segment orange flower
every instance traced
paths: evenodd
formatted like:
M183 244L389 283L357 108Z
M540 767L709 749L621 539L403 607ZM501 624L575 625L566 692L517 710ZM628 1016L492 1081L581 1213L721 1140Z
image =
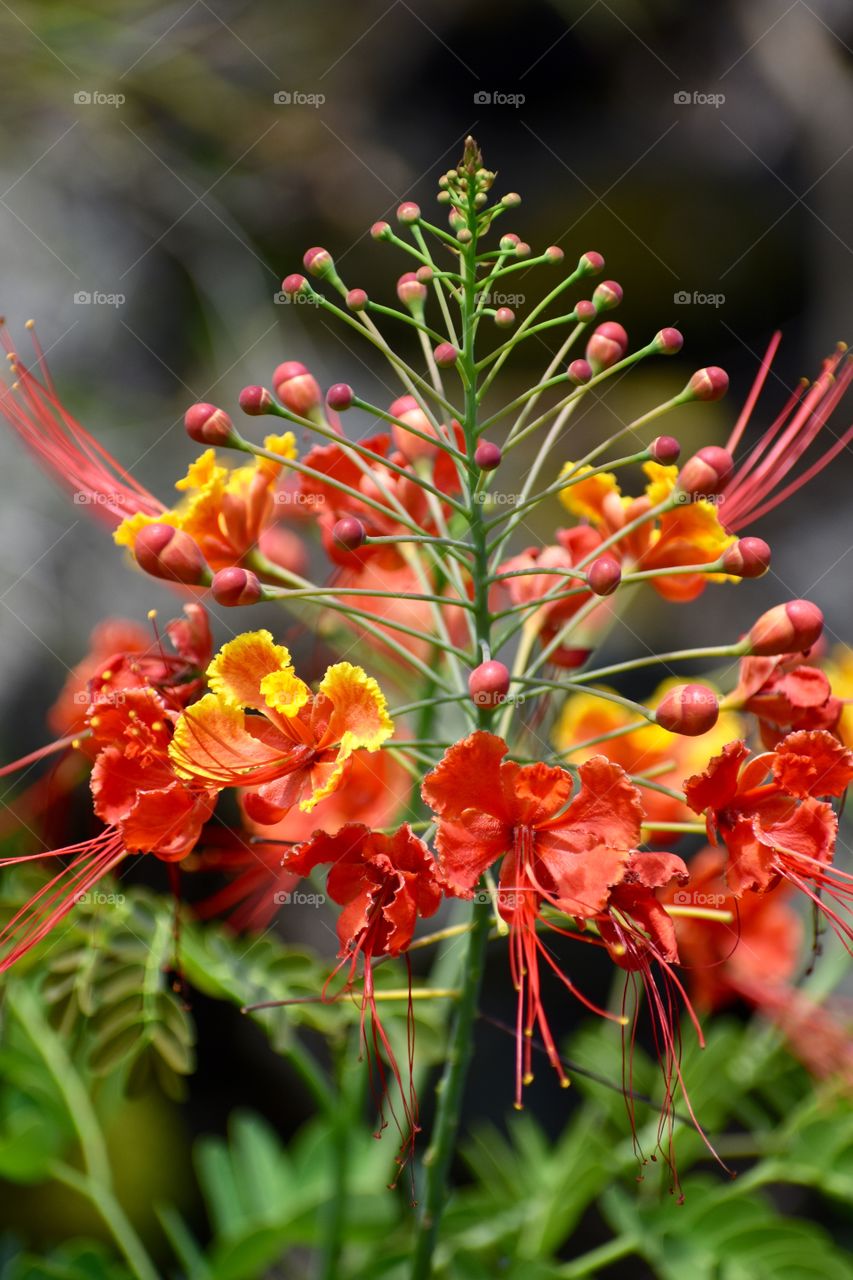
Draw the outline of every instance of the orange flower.
M499 565L499 574L517 574L503 579L500 584L514 604L530 604L546 597L539 611L529 610L524 615L527 620L538 617L540 624L539 635L546 646L579 610L592 599L592 595L578 578L551 572L538 573L534 570L571 570L601 542L601 535L588 526L581 525L574 528L556 530L557 544L538 548L530 548ZM557 646L549 658L553 664L567 668L581 666L589 654L589 647L571 647ZM594 628L594 623L589 621L588 630ZM606 611L608 605L602 604L602 612Z
M802 654L769 657L748 657L741 660L738 686L726 701L727 704L757 716L763 745L772 750L788 731L820 729L836 734L844 707L841 700L834 696L829 678L821 669L802 663Z
M513 981L518 993L518 1032L516 1106L521 1106L522 1084L531 1079L532 1035L537 1024L549 1058L563 1085L568 1084L540 998L539 963L543 959L569 990L592 1008L558 967L536 931L543 902L578 920L592 919L606 907L612 886L623 880L633 849L639 844L642 813L639 793L622 769L599 756L579 766L580 789L571 801L572 775L560 768L502 762L508 748L500 737L478 731L448 749L440 763L425 779L421 795L439 819L436 840L440 868L449 894L470 899L482 874L500 857L501 863L498 909L511 928L510 953Z
M212 692L184 712L178 722L169 752L178 776L218 788L242 786L250 789L243 802L253 821L273 824L296 803L306 812L341 785L355 750L375 751L394 732L379 685L360 668L342 662L328 668L316 694L295 674L287 648L276 644L267 630L243 634L224 646L206 671Z

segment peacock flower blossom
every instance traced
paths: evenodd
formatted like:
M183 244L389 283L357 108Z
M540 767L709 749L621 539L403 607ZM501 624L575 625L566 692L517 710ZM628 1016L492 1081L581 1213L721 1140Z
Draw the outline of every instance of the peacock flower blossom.
M532 1037L537 1026L549 1059L564 1087L568 1084L541 999L539 967L542 960L587 1007L594 1009L557 965L538 931L543 903L577 920L591 920L606 909L612 887L624 878L633 852L639 843L642 812L639 792L620 767L599 756L579 765L580 790L572 799L573 776L565 770L540 763L524 765L502 760L508 749L503 739L480 730L451 746L423 782L422 797L438 819L435 844L442 877L449 895L472 899L481 876L496 860L501 859L497 910L510 927L510 966L517 993L516 1106L521 1106L523 1084L532 1080ZM545 920L556 932L566 932Z
M698 736L673 734L656 724L641 724L628 732L621 732L636 719L629 709L616 702L607 701L593 693L577 692L567 698L553 731L553 740L561 756L576 764L602 754L633 776L648 776L671 792L679 792L686 778L704 767L708 759L741 733L743 723L735 712L723 709L713 728ZM679 838L679 832L655 828L655 822L670 823L689 821L694 815L685 802L663 791L647 789L643 797L647 839L655 844L668 844ZM656 707L677 681L670 679L661 683L648 702Z
M295 673L287 647L276 644L268 630L245 633L224 645L206 671L211 691L180 716L170 748L170 756L178 776L216 788L243 787L245 811L257 822L274 824L296 803L306 813L343 783L355 750L377 751L395 730L377 682L360 668L343 661L328 668L315 694Z
M725 882L725 854L718 848L706 848L690 859L690 889L686 894L669 888L661 893L665 905L679 907L686 901L700 906L711 905L731 909L732 921L700 919L678 913L674 918L676 937L692 1001L700 1010L715 1011L741 999L778 1028L791 1051L816 1078L840 1081L849 1092L853 1087L853 1049L845 1026L830 1007L821 1006L794 986L804 935L801 919L791 905L794 889L785 881L769 893L747 893L735 900Z
M746 892L767 893L786 879L814 903L848 947L853 940L853 927L839 911L849 912L849 901L853 895L853 876L833 866L838 820L832 806L823 797L842 796L853 777L853 752L844 748L834 736L822 729L789 733L774 750L749 759L749 751L744 741L733 741L711 760L706 770L688 779L683 792L693 811L706 816L709 838L715 845L720 838L728 851L726 878L732 893L739 899ZM827 896L839 909L829 905Z
M285 462L296 457L295 437L288 431L282 435L265 437L264 448L278 455L281 461L259 456L251 463L232 469L218 463L214 449L208 449L190 464L186 475L174 487L186 497L171 510L162 510L152 515L139 512L123 520L113 535L117 545L133 550L136 538L143 529L152 524L172 526L192 538L213 571L234 566L258 546L263 534L272 526L276 489Z
M531 605L540 600L545 600L538 610L531 609L527 616L532 625L536 623L543 644L548 645L571 618L594 597L581 579L571 573L580 561L593 552L602 540L600 533L588 526L580 525L574 528L556 530L557 544L529 548L503 562L498 568L498 575L517 575L503 578L500 584L513 605ZM571 669L583 664L590 652L589 645L573 645L557 645L548 658L555 665ZM536 573L536 569L568 571L564 577L554 572ZM588 630L594 629L594 623L590 620Z
M414 1017L410 998L408 1010L408 1080L407 1085L377 1010L372 963L378 958L399 956L407 952L418 919L434 915L442 900L442 884L434 856L405 823L392 835L383 835L360 823L349 823L332 836L321 829L284 859L285 871L308 877L320 865L330 865L325 887L330 898L344 908L338 917L339 961L324 989L324 998L329 984L343 969L348 990L357 980L359 957L363 963L361 1006L361 1038L377 1086L381 1130L385 1127L384 1108L387 1092L384 1058L399 1088L403 1114L401 1118L390 1108L402 1141L397 1162L402 1166L411 1155L418 1126L418 1105L412 1080L414 1040Z
M223 918L228 926L236 932L261 932L267 929L298 883L299 876L282 867L282 845L278 838L267 842L251 839L246 832L227 828L217 824L209 824L203 832L196 849L181 863L181 869L193 873L211 873L225 878L225 883L211 893L193 902L193 914L201 920Z
M61 403L40 346L33 333L38 374L22 362L16 352L4 324L0 320L0 337L9 355L10 371L15 380L10 385L0 378L0 413L41 467L72 496L75 504L114 529L122 521L137 515L156 520L165 512L164 506L127 471L70 413Z
M824 730L836 734L844 707L841 699L834 695L829 676L820 668L803 663L800 655L780 655L773 657L748 657L741 660L738 686L726 700L726 705L754 715L757 719L763 744L769 750L775 748L784 736L792 730Z

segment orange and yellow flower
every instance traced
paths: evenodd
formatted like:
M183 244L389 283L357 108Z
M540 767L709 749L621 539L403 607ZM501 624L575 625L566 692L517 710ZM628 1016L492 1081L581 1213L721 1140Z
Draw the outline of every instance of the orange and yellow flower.
M275 823L295 804L307 812L342 785L355 750L377 751L395 730L377 682L360 668L343 661L328 668L315 694L296 674L287 647L276 644L268 630L244 633L224 646L206 671L211 692L187 710L179 719L169 751L178 776L202 780L211 786L248 788L242 803L255 822Z

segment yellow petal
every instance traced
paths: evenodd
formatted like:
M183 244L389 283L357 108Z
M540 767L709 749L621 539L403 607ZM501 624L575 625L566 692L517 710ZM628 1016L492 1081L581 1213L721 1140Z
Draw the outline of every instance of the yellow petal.
M296 674L291 667L282 670L274 671L263 678L260 685L260 690L268 707L289 718L295 716L301 708L305 706L311 697L311 690Z
M264 710L268 705L260 687L265 676L291 668L291 660L288 648L275 643L270 632L265 630L244 633L224 645L206 670L210 689L232 705Z
M653 506L658 505L669 497L676 485L679 470L677 466L666 466L650 460L643 465L643 469L649 481L646 487L646 494Z
M377 750L394 732L394 724L387 712L386 700L376 680L366 674L362 668L343 662L329 667L319 687L319 693L326 696L334 705L324 737L327 742L340 744L339 758L344 758L357 748L365 748L371 751Z
M580 518L585 518L597 523L604 520L603 503L610 494L622 495L615 474L603 472L583 478L594 469L586 464L575 471L572 481L563 489L558 492L560 500L569 512ZM565 463L561 474L565 474L574 469L575 463Z

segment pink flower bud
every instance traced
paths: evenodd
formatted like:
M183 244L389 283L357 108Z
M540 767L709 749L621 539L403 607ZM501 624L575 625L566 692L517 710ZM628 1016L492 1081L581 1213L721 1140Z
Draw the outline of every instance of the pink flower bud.
M697 684L680 684L669 690L656 709L655 717L657 724L672 733L688 736L697 736L705 733L715 726L719 713L719 705L716 695L707 687Z
M416 203L408 201L401 203L397 210L396 215L399 222L405 225L410 225L416 223L421 218L421 212L420 208Z
M718 446L709 446L701 449L684 464L678 476L678 487L683 493L693 495L713 495L719 492L730 478L734 465L731 455L724 449Z
M663 465L670 465L675 463L679 457L681 449L680 442L672 436L659 436L649 444L649 454L653 460Z
M499 446L486 440L481 440L475 449L474 460L480 469L486 471L492 471L500 465L502 458L502 452Z
M425 284L432 282L434 275L433 269L429 266L423 265L417 269L415 273L416 279Z
M663 329L656 334L654 341L655 348L660 354L667 355L671 355L675 354L681 350L684 341L683 336L677 329L671 327Z
M594 330L588 341L585 354L594 371L598 372L614 365L624 356L628 345L628 336L623 326L615 322L604 322Z
M570 363L567 370L569 381L576 385L584 385L592 379L593 375L593 369L587 360L583 359L576 359Z
M365 528L361 521L353 516L345 516L338 520L333 527L332 534L334 541L343 548L349 551L354 551L362 546L367 536Z
M364 310L369 300L366 291L360 288L355 288L348 291L345 298L346 305L349 310L356 312Z
M471 242L473 238L471 230L466 226L464 226L457 231L456 238L461 243L466 244Z
M352 387L348 384L340 383L330 387L326 395L326 403L332 409L339 412L343 412L347 410L351 407L354 395Z
M614 556L604 554L592 562L587 572L587 579L590 590L597 596L606 596L615 592L621 581L621 566Z
M720 399L725 395L729 385L729 379L727 373L721 368L713 366L699 370L692 375L685 390L690 393L692 399L703 401L715 401Z
M516 192L509 192L501 198L500 203L506 208L517 208L522 202L522 197Z
M253 385L244 388L239 394L239 403L243 412L250 416L260 416L269 412L273 404L272 396L268 390L260 386Z
M318 382L302 363L294 361L287 361L278 365L273 374L273 383L277 397L291 412L304 417L321 404L321 392Z
M515 247L515 256L519 258L530 256L531 250L530 245L520 240Z
M459 353L456 347L449 343L441 343L435 349L433 353L435 363L441 368L446 368L453 367L456 363L459 357Z
M207 403L198 403L191 406L186 412L184 418L185 429L190 438L204 445L214 447L223 447L229 444L234 438L233 424L228 414L223 410Z
M137 562L144 571L155 577L190 585L200 585L209 579L209 569L197 544L188 534L167 524L155 523L143 527L135 537L133 552Z
M221 605L231 607L255 604L260 600L262 593L260 581L254 572L235 566L220 570L214 575L211 588L214 599Z
M397 283L397 296L402 303L411 309L421 309L428 292L427 286L417 280L415 273L409 272L401 276Z
M501 251L506 253L513 252L520 241L519 236L514 233L506 233L500 238L499 247Z
M595 305L591 300L579 300L574 307L574 314L577 320L583 323L586 323L594 319L597 313Z
M377 221L371 226L370 233L374 240L389 240L392 234L392 230L389 224L385 221Z
M312 247L304 254L303 263L309 274L322 278L335 268L330 252L322 247Z
M610 280L603 282L596 287L593 293L593 300L599 311L613 309L621 303L623 296L623 289L617 282Z
M604 257L599 253L595 251L588 251L579 258L578 269L589 275L594 275L598 274L603 270L605 263Z
M774 656L782 654L806 652L815 644L822 634L824 622L822 611L813 603L805 600L795 599L771 608L759 617L748 633L749 653L758 656Z
M476 705L490 710L499 706L505 699L510 687L510 672L504 664L494 659L480 664L469 676L468 687L472 700Z
M420 459L434 457L438 445L426 441L406 430L407 425L435 439L435 432L428 418L416 399L409 394L394 400L388 412L399 421L391 425L391 433L396 446L409 462L414 462Z
M297 273L293 273L284 278L282 282L282 291L290 296L295 296L310 290L310 286L305 276Z
M771 548L764 540L753 537L746 537L739 540L727 548L722 557L725 572L746 579L760 578L768 571L771 561Z
M545 249L544 255L548 262L556 264L563 261L565 255L563 250L559 246L553 245Z
M495 313L494 320L495 324L500 328L509 328L515 323L515 313L510 307L499 307Z

